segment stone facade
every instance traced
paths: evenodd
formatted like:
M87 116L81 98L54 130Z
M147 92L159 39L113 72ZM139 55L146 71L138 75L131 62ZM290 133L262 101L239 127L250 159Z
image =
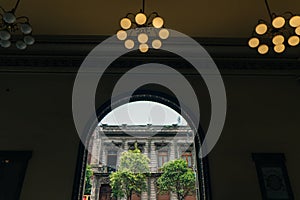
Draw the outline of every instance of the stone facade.
M160 195L157 191L155 182L160 173L160 167L167 161L181 158L186 159L191 168L196 169L194 158L195 154L193 144L194 135L192 130L187 126L179 126L175 124L170 126L156 126L152 125L136 126L128 125L116 126L102 125L97 127L91 139L88 165L89 163L92 167L93 171L93 183L91 200L109 200L111 195L109 184L109 174L113 171L117 170L120 160L120 156L122 152L134 148L134 144L137 143L139 148L150 160L150 166L151 176L147 181L148 191L144 192L139 196L135 196L133 199L149 200L164 199L177 200L176 195L172 194L168 195ZM193 196L191 199L195 199Z

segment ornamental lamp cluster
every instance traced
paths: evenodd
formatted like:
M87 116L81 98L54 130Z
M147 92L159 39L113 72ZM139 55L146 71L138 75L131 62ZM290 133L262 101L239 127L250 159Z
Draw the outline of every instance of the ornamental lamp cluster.
M291 12L287 12L280 16L273 13L271 13L267 0L264 0L270 16L271 22L263 21L265 20L260 20L256 26L252 35L248 42L249 47L253 48L257 48L258 54L267 54L272 47L274 52L279 54L284 52L287 47L294 47L300 44L300 15L295 15Z
M4 48L7 48L11 46L14 41L15 45L18 49L22 50L26 49L28 45L33 45L35 41L34 37L32 35L32 27L30 23L29 22L29 18L25 16L16 17L15 13L17 8L19 4L20 0L18 0L14 8L10 11L6 11L4 8L0 7L0 46Z
M143 0L143 8L136 14L130 13L120 20L120 25L121 29L117 33L117 38L122 41L124 41L125 48L129 49L133 49L135 45L139 45L140 52L145 53L149 50L149 45L155 49L160 49L162 45L162 40L169 38L169 31L164 28L164 19L155 12L152 12L148 17L144 11L145 0ZM138 44L134 44L136 40ZM133 38L135 36L135 40Z

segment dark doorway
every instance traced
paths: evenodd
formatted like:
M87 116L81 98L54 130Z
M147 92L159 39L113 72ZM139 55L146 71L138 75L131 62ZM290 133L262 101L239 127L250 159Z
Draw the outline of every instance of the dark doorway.
M111 196L111 187L107 184L103 184L100 189L100 193L99 200L112 200L113 198Z

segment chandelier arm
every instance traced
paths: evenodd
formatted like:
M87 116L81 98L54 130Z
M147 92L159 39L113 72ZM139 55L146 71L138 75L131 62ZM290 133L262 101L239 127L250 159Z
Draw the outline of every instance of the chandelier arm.
M18 6L20 2L20 0L17 0L15 7L12 9L13 14L14 13L18 7Z
M265 0L265 4L268 11L269 17L270 15L270 17L271 22L273 18L272 15L269 5L268 0Z
M133 13L127 13L126 16L127 17L131 16L129 15L135 16Z
M145 13L145 0L142 0L142 12Z
M128 18L133 22L135 17L135 14L131 13L127 13L125 17ZM132 20L131 18L132 16Z
M28 22L29 24L29 18L26 16L19 16L21 17L17 17L16 20L20 20L25 19L27 23Z
M157 12L152 12L149 16L149 18L153 16L153 14L156 18L157 17L159 16Z
M136 28L140 26L134 21L130 22L133 24L131 25L135 25L135 29Z
M6 12L4 8L0 6L0 9L4 12L2 13ZM1 16L2 16L2 15L1 14Z
M290 15L290 17L294 16L294 14L292 12L288 11L284 13L283 12L283 16Z
M147 26L151 25L152 23L152 21L154 18L159 16L157 12L152 12L148 17L147 22Z

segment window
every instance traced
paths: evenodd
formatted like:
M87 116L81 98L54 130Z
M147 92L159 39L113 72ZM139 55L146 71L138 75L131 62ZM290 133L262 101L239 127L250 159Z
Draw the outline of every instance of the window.
M109 150L107 154L107 165L111 167L116 168L117 160L117 151L113 150Z
M166 151L159 151L158 154L158 166L159 168L163 166L164 163L168 162L168 152Z
M189 167L191 167L189 168L193 167L192 153L190 152L184 152L181 157L181 158L187 162L188 166Z

